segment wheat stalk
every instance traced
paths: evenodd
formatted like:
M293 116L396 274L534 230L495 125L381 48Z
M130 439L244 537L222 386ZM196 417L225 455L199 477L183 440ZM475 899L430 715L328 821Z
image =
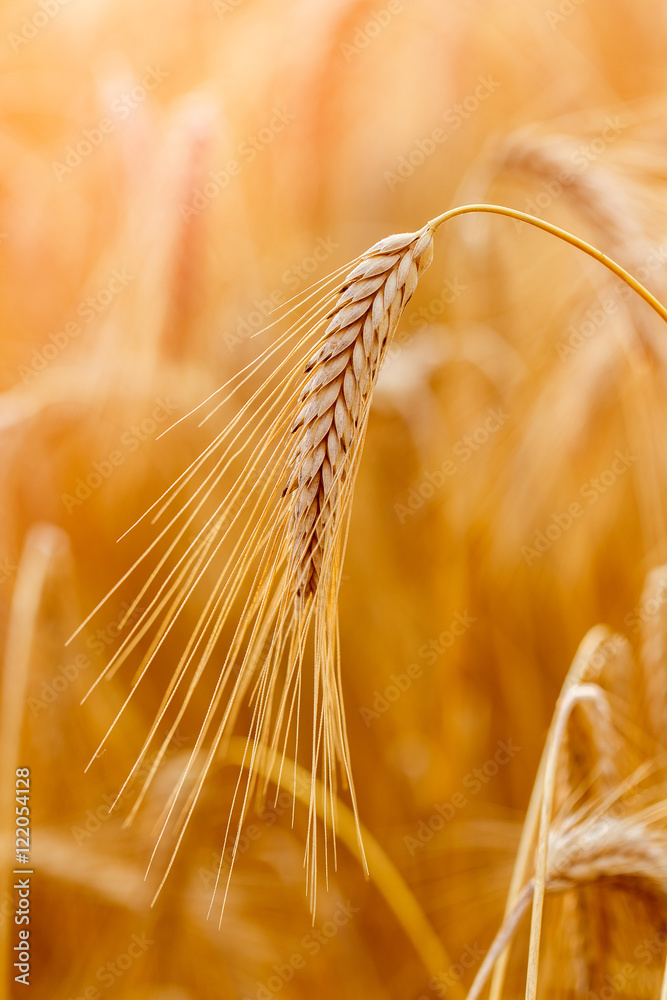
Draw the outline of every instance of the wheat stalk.
M641 270L651 256L652 246L638 218L639 201L627 177L621 182L603 162L588 163L585 170L572 168L581 147L570 136L555 134L537 134L530 129L522 128L508 136L498 151L497 161L501 170L520 171L558 184L574 206L597 230L605 241L608 252L631 271ZM665 364L665 350L661 329L655 327L631 299L629 307L634 319L632 331L646 352Z
M612 705L626 706L634 669L633 659L627 642L600 625L585 637L567 676L555 713L527 816L504 921L471 989L469 1000L476 999L495 964L492 998L501 996L508 955L508 947L529 904L533 903L526 997L533 998L536 988L543 899L546 893L562 893L605 881L622 885L638 896L651 896L663 903L667 895L667 855L664 830L665 804L647 788L641 798L649 804L630 815L618 816L625 793L640 786L659 767L659 760L647 759L631 773L616 758L620 744L616 726L623 725L634 742L642 742L640 733L627 717L612 717ZM577 920L576 944L591 945L591 922L600 904L595 898L590 901L577 892L571 901L569 917ZM661 619L663 566L649 574L641 605L646 615L650 611L648 633ZM579 985L591 990L590 975L601 977L604 969L599 957L590 949L577 971ZM644 647L644 668L657 688L664 673L661 657L662 644L658 642L647 658ZM578 809L556 824L551 824L556 795L560 800L560 813L578 803ZM531 849L537 834L538 842L534 877L528 878ZM657 692L655 711L659 718L664 705ZM662 996L667 996L667 979L663 979Z

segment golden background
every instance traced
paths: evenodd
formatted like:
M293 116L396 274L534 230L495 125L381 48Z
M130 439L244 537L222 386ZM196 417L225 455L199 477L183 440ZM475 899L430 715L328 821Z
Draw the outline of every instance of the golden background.
M394 0L94 2L48 0L3 5L0 148L1 489L0 600L5 647L2 749L6 830L12 826L14 768L32 768L32 997L38 1000L253 998L427 998L456 993L457 970L439 990L385 900L344 845L321 893L313 933L302 873L305 810L279 804L239 856L221 929L205 915L234 783L227 768L216 769L157 905L144 875L162 806L198 730L189 719L133 825L122 828L133 796L106 815L144 740L170 668L200 610L189 609L90 771L83 769L125 700L133 674L129 664L79 704L118 642L115 627L137 588L122 586L68 648L64 641L153 538L147 523L115 542L211 439L192 417L157 442L156 437L249 362L269 311L390 233L416 229L454 204L488 200L537 214L596 244L664 298L667 288L666 5L655 0ZM406 882L455 964L474 953L461 978L467 986L500 924L521 824L559 688L582 636L602 620L640 643L639 603L645 575L667 559L664 511L666 329L598 264L545 234L496 216L456 218L437 233L435 258L406 313L376 396L356 493L340 605L345 701L360 817ZM566 909L549 903L541 996L575 997ZM667 911L641 910L619 895L602 950L619 961L665 922ZM656 996L664 950L657 948L645 977L620 996ZM6 956L14 945L9 843L1 915ZM506 995L521 997L527 935L523 925ZM320 928L345 911L331 938ZM285 982L291 955L304 959Z

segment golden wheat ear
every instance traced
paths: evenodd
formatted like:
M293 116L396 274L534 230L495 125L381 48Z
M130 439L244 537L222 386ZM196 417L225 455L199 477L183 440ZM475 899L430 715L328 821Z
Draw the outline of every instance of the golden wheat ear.
M297 729L307 635L313 627L313 708L310 765L313 778L320 772L325 791L324 812L335 839L336 770L340 765L356 810L345 726L338 640L337 599L354 484L364 442L374 387L387 350L404 309L432 257L432 232L427 226L420 231L388 237L371 247L344 279L319 344L302 368L288 412L289 420L277 428L280 454L285 456L284 486L268 516L274 519L266 537L273 556L261 581L264 588L277 575L281 581L274 622L268 604L241 666L245 670L265 641L266 630L272 629L268 652L258 670L256 710L251 727L250 773L241 812L243 816L256 755L285 753L293 725ZM314 793L311 799L306 855L308 884L314 909L317 872L317 822ZM275 683L284 649L284 673L280 684ZM325 867L329 864L325 839Z
M250 365L235 377L221 404L219 394L204 423L248 383L251 391L227 425L159 501L152 522L168 522L130 572L162 552L126 613L127 632L106 672L115 672L142 642L148 643L126 703L160 655L167 637L188 603L202 610L194 630L165 685L165 693L134 770L154 744L158 745L138 800L142 800L200 684L207 679L211 696L192 751L163 815L153 859L164 842L175 844L159 887L170 870L212 764L224 751L246 710L246 752L230 812L222 857L231 838L233 860L253 792L262 799L267 787L256 787L259 773L271 773L275 759L298 755L304 685L313 704L309 759L313 781L306 847L306 883L314 910L318 863L318 821L315 791L317 774L323 786L324 860L328 871L329 837L335 853L337 774L348 788L356 814L343 706L338 634L337 597L354 487L378 373L402 314L433 254L433 231L428 225L419 231L386 237L330 278L338 284L305 294L316 301Z
M289 456L289 480L285 491L292 494L289 533L293 548L287 577L298 599L316 593L322 570L335 540L339 500L344 500L346 479L356 470L372 395L382 361L406 305L416 289L420 274L430 265L433 252L433 232L426 227L420 231L388 237L371 246L345 280L321 346L305 366L310 376L299 395L300 408L292 429L298 437Z

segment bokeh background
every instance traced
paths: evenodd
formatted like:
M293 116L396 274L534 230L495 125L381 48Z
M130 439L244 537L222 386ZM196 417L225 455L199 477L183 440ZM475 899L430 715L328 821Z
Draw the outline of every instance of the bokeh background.
M273 309L389 233L411 230L462 201L493 201L537 214L593 242L638 276L660 298L667 294L666 6L659 0L285 0L138 0L24 0L4 3L0 15L0 454L0 604L5 653L2 711L3 801L11 812L14 768L32 771L32 998L160 1000L453 997L472 977L501 920L520 828L559 688L582 636L600 621L639 641L644 576L665 561L666 399L667 330L602 267L549 236L497 216L457 218L437 234L435 258L406 314L378 388L356 494L340 607L346 708L361 819L403 877L456 967L436 985L387 903L345 847L320 899L313 930L302 878L305 810L278 805L238 861L222 926L205 918L234 782L229 768L217 767L164 892L151 909L153 882L143 880L161 810L197 731L185 721L160 777L130 828L122 828L132 796L110 817L106 810L134 762L179 649L201 609L190 608L94 766L83 769L126 698L132 677L131 663L79 704L119 641L116 625L137 589L128 580L66 649L63 642L152 540L149 524L116 540L206 445L215 430L190 418L157 442L156 437L250 361L271 337L253 338ZM555 958L542 979L543 996L575 996L567 971L568 923L554 913L548 942ZM1 915L5 957L13 947L11 855L5 852ZM608 947L631 948L640 929L626 924ZM520 947L507 994L523 996ZM392 674L411 678L397 698ZM345 911L331 937L321 927Z

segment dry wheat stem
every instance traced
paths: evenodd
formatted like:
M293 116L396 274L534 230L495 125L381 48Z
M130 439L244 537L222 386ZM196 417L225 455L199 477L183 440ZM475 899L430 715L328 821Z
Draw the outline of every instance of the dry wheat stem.
M590 219L599 231L608 237L612 251L632 268L639 268L649 255L651 247L642 228L637 222L631 199L627 195L627 186L619 184L617 178L606 166L596 163L586 172L570 173L571 180L564 185L564 191L573 198L582 212ZM561 175L572 162L571 156L578 148L569 136L556 134L548 135L536 135L525 129L520 129L509 137L501 151L501 162L503 167L522 170L550 179Z
M522 830L521 838L513 871L505 912L505 921L509 918L519 898L531 864L531 852L538 829L548 750L548 746L544 747ZM590 630L583 638L576 652L564 683L560 701L567 690L580 681L587 665L596 651L612 634L608 627L599 625ZM504 980L509 959L509 949L506 945L502 950L494 969L489 1000L500 1000L503 990Z
M640 269L651 256L652 247L636 217L636 207L628 195L627 180L621 185L616 176L604 165L597 163L584 172L571 173L569 182L564 185L564 190L583 215L588 218L606 239L610 251L617 260L632 271ZM576 148L569 137L562 135L535 135L526 129L521 129L509 137L501 154L503 165L512 169L524 170L543 177L552 178L560 176L572 161L571 157ZM636 338L646 355L665 362L665 344L657 339L655 330L645 323L644 317L639 315L633 325L632 336Z
M526 984L526 1000L536 1000L537 984L544 898L546 888L548 853L548 843L552 814L556 781L558 757L570 715L575 705L588 699L600 703L601 711L605 711L606 703L605 694L597 685L586 683L573 685L566 690L557 708L553 725L549 734L541 807L537 858L531 924L528 965Z
M420 905L410 888L381 845L365 827L363 837L370 875L379 892L384 898L416 950L430 974L434 976L451 967L452 961L437 933L424 914ZM264 776L276 785L276 796L281 787L289 791L295 788L298 799L307 806L310 800L311 788L311 776L294 762L285 761L296 773L296 779L292 784L282 776L282 768L274 767L272 772L262 772ZM338 817L338 827L340 839L351 852L361 860L356 830L357 822L355 817L342 801L337 801L334 812ZM235 738L230 744L224 763L245 765L247 749L246 742ZM324 809L325 790L321 782L316 782L317 813L323 821L329 822L330 811ZM453 993L458 997L464 997L460 982L453 984Z
M557 779L555 793L555 809L570 811L573 804L587 794L601 795L617 786L619 781L618 767L615 759L621 748L621 742L614 725L609 701L605 700L583 700L573 711L564 735L563 748L564 761L557 769ZM577 764L577 757L582 754L586 755L583 764ZM574 770L578 767L579 773Z
M652 830L651 824L663 824L666 808L663 800L651 801L630 819L618 820L611 813L628 789L638 786L659 768L659 760L647 760L626 777L617 776L615 781L600 788L601 796L592 801L586 800L575 814L567 816L555 831L549 831L549 796L553 790L556 761L573 708L582 704L581 695L585 694L591 706L598 705L597 718L610 733L609 693L590 683L593 676L616 681L620 666L631 667L626 658L623 664L616 664L616 655L600 669L593 670L592 657L612 635L606 627L600 626L589 633L582 642L568 674L557 707L532 797L503 923L484 969L484 980L495 962L491 998L500 997L508 956L508 948L517 920L516 908L526 909L525 886L522 895L518 885L528 866L529 849L534 839L537 822L537 802L542 798L542 819L538 865L537 890L559 891L601 879L634 879L637 888L667 894L667 869L664 836ZM536 960L538 939L531 937L531 960ZM548 868L540 881L540 866L544 859L544 851L548 856ZM475 997L484 984L479 976L473 988ZM598 750L601 757L608 753L603 740Z

